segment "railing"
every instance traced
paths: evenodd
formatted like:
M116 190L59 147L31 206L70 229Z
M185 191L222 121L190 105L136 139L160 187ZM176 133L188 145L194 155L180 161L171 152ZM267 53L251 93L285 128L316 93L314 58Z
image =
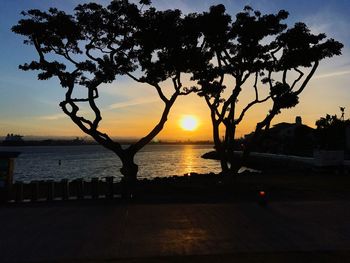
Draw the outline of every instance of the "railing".
M19 202L18 203L31 201L32 202L43 201L66 200L72 200L76 199L80 200L85 199L107 199L120 198L122 194L122 187L120 182L114 182L113 177L106 177L104 181L98 178L93 178L89 181L85 181L82 179L76 179L72 181L63 178L60 182L50 180L48 181L32 181L28 183L17 181L7 189L7 201L10 202Z

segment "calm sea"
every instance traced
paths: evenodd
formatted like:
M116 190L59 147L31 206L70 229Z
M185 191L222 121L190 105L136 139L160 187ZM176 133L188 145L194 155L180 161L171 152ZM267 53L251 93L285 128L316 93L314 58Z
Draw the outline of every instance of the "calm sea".
M84 146L62 146L8 147L0 147L0 151L18 151L22 154L16 159L15 164L14 180L30 181L33 180L60 180L64 178L71 180L77 178L84 178L88 180L93 177L103 178L111 175L120 181L121 175L119 170L121 167L121 162L115 154L99 145L86 145ZM186 173L197 172L197 173L220 172L220 163L214 160L207 160L200 158L203 153L213 150L212 146L208 145L148 145L136 155L136 162L139 166L139 171L138 178L147 178L162 177L176 175L182 175ZM58 164L60 159L61 165Z

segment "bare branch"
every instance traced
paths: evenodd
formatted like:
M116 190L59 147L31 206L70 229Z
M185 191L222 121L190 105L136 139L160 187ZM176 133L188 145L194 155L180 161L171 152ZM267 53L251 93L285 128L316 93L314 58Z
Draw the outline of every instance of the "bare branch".
M271 95L270 95L265 98L261 100L255 100L249 103L242 111L238 119L234 121L234 124L237 125L241 122L246 112L253 106L257 104L260 104L267 101L267 100L271 98Z
M87 57L96 62L101 63L102 61L102 59L100 58L96 58L91 55L90 52L92 49L94 40L93 38L90 42L90 43L85 46L86 48L85 53Z
M304 74L302 71L297 68L295 68L293 69L299 73L299 77L296 79L295 80L292 85L290 89L290 90L294 90L293 89L297 83L298 82L300 81Z
M180 92L180 88L181 90L182 84L180 79L181 77L181 73L179 72L177 72L175 76L175 77L172 78L173 83L175 91L176 90L179 94Z
M258 72L256 72L255 77L255 81L253 86L255 93L255 100L258 100L258 91L257 86L258 76Z
M276 53L282 49L281 45L280 47L277 48L270 53L275 63L279 62L278 61L275 55Z
M287 84L286 81L287 73L288 69L285 69L283 72L282 80L283 84Z
M173 85L175 90L178 90L179 89L177 84L176 77L172 78Z
M158 123L146 136L142 138L134 144L129 147L128 150L134 154L144 147L147 144L162 130L166 122L171 108L177 98L179 94L176 91L172 96L169 101L165 103L165 107L163 111L162 115Z
M220 120L221 122L224 118L225 114L229 107L232 101L235 99L232 94L231 95L224 103L222 107L221 112L222 113L218 114Z
M164 94L162 90L162 89L158 83L152 83L144 81L143 81L139 78L135 77L135 76L128 72L126 74L131 78L136 81L140 83L147 83L152 86L155 87L156 90L159 96L163 102L167 103L169 100Z
M248 73L242 78L241 85L245 83L245 81L249 78L251 73L248 71Z
M86 118L79 116L81 117L78 117L81 122L84 123L88 124L90 127L89 131L92 127L93 125L93 123L89 120L86 119Z
M91 109L92 109L95 114L95 118L92 125L92 128L96 130L100 121L102 120L100 109L97 106L95 100L94 93L97 85L101 84L99 83L94 87L92 87L88 89L89 104Z
M160 98L161 98L164 103L169 103L169 99L165 96L162 90L162 89L158 83L153 84L151 85L154 86L156 89Z
M313 66L311 70L300 87L296 92L294 92L295 95L299 95L304 89L308 83L311 78L314 74L319 64L319 62L317 61L315 61Z
M210 100L209 96L204 96L205 100L207 104L210 109L211 112L211 116L212 122L217 123L217 124L221 122L222 121L218 121L220 120L215 117L219 115L218 112L217 108L214 103L213 105L210 101Z
M225 65L225 66L229 66L230 65L228 61L226 60L230 60L226 57L228 56L226 54L224 50L225 56L224 58L221 54L221 51L220 53L219 51L221 60Z
M225 55L225 59L226 59L230 62L228 63L234 64L232 58L226 49L223 50L223 51Z
M141 79L136 77L130 73L128 72L126 72L127 77L128 76L137 82L144 83L145 83L145 81L141 81Z
M77 98L73 98L75 99L71 99L70 101L75 102L88 102L89 100L89 98L83 98L79 99Z
M257 104L259 104L265 102L272 97L270 95L265 98L261 100L259 100L258 91L258 86L257 88L258 80L258 72L256 72L255 77L254 85L253 85L255 93L255 100L249 103L242 111L239 117L234 122L235 125L238 125L242 120L246 112L252 107Z
M240 93L242 89L241 86L242 83L240 79L238 78L236 78L236 83L235 87L232 92L231 97L230 95L229 99L224 103L220 117L222 121L228 108L230 105L229 113L227 119L232 119L234 118L235 110L235 104Z
M91 136L99 143L105 147L115 152L120 156L123 150L120 144L110 139L107 134L102 133L97 130L97 125L95 128L94 123L82 117L76 116L80 108L73 102L81 99L72 99L71 97L73 90L74 86L70 86L67 90L66 95L66 99L60 103L60 105L64 113L71 118L71 119L82 131ZM98 93L96 88L94 98L98 98ZM67 105L68 103L72 108L71 112L68 110ZM89 128L84 125L88 124Z
M272 78L272 70L269 70L268 76L268 80L270 88L270 91L273 87Z

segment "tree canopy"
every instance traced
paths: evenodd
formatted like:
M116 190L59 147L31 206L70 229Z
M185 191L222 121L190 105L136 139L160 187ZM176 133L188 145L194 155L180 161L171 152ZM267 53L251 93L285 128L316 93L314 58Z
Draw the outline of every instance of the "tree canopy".
M44 80L54 77L58 78L61 85L66 91L64 100L60 104L62 109L80 129L92 137L100 144L116 153L122 161L121 173L133 181L136 177L138 167L134 162L134 157L137 152L154 138L162 129L166 121L171 108L178 96L189 94L192 90L183 86L181 82L181 73L187 73L187 65L191 62L189 54L195 54L198 33L194 34L187 19L182 18L181 11L177 10L156 11L153 7L142 11L143 5L148 5L151 1L140 1L142 8L125 0L114 0L107 7L94 3L83 4L76 7L73 14L67 14L54 8L50 9L46 12L38 10L31 10L21 13L26 17L19 21L12 29L15 33L23 35L25 39L24 44L33 45L40 58L20 66L21 70L39 70L38 76L39 80ZM100 131L99 126L102 119L102 114L98 105L99 89L102 84L114 82L121 75L126 75L138 82L146 83L155 88L160 98L164 103L164 109L158 122L150 132L133 144L124 149L119 142L115 141L107 134ZM171 78L173 85L173 92L169 99L165 96L160 83ZM80 104L88 105L94 117L89 120L80 113ZM86 88L86 97L76 97L76 88Z
M350 126L350 119L345 119L344 115L345 107L340 107L341 113L342 113L340 119L336 114L334 115L326 114L326 116L321 118L316 121L316 132L317 146L322 149L329 150L345 150L346 146L346 133Z
M325 58L341 54L342 44L332 39L326 39L326 34L312 34L304 23L297 23L292 27L288 28L284 21L288 16L288 12L282 10L275 14L268 14L264 15L247 5L242 12L236 15L234 22L226 12L223 5L218 5L210 8L209 12L205 12L199 16L203 38L202 45L204 55L211 54L211 63L205 63L193 71L193 79L197 81L198 94L204 97L210 110L213 128L213 137L216 149L219 154L223 171L235 171L241 164L235 165L233 156L235 135L236 128L244 118L245 114L257 104L270 103L272 107L263 120L257 123L255 132L257 136L264 128L268 129L273 118L283 110L296 106L299 101L299 96L305 88L318 67L320 61ZM254 99L246 104L239 113L236 108L243 89L253 88L255 95ZM229 88L224 80L231 76L235 81ZM221 140L219 127L223 124L225 128L224 140ZM269 94L264 97L260 96L265 86L269 87ZM223 93L229 89L229 96L225 97ZM252 78L252 86L246 83Z
M125 0L113 0L107 7L94 3L78 5L72 15L51 7L48 11L32 10L21 13L26 17L11 29L16 33L25 36L25 44L33 45L38 55L38 59L19 66L23 70L39 70L38 77L42 81L56 76L65 90L65 98L60 104L61 108L82 131L91 136L100 144L116 153L123 163L121 173L134 181L139 167L134 162L134 155L160 132L167 120L170 110L179 95L187 95L194 91L203 97L210 110L215 147L220 156L223 171L235 171L233 155L236 130L248 111L258 104L269 103L271 108L264 119L257 123L255 132L256 136L262 131L268 129L273 118L283 110L297 105L301 94L314 74L321 60L328 57L341 54L342 44L332 39L327 39L325 34L313 34L304 23L297 23L289 28L285 22L289 13L283 10L273 14L264 14L248 6L233 19L226 11L223 4L213 6L206 12L183 15L179 9L161 11L149 6L150 0L141 0L138 5ZM99 130L102 114L97 102L100 86L117 80L120 75L128 76L136 82L145 83L156 90L164 106L159 121L149 133L135 143L124 149L121 144ZM236 107L243 91L251 88L256 96L238 112ZM166 96L161 85L166 80L172 80L173 92L170 97ZM80 109L81 103L88 105L93 115L92 120L82 116ZM190 75L195 84L188 87L183 84L182 78L184 74ZM84 88L86 92L85 97L76 97L76 88ZM224 126L224 140L220 135L220 126ZM226 81L233 78L234 82ZM268 93L262 91L267 88Z

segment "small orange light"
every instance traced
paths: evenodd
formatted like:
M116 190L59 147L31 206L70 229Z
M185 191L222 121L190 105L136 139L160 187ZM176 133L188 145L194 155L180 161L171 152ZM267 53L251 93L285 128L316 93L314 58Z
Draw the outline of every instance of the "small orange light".
M260 191L259 193L259 197L260 196L262 197L266 195L265 191Z

